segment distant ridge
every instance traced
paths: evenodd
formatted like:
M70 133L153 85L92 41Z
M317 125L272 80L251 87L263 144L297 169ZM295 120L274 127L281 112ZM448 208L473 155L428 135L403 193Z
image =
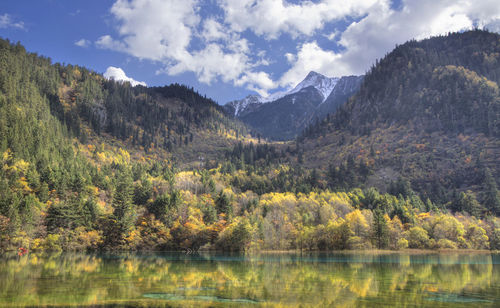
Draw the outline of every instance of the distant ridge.
M306 77L291 90L272 94L265 98L259 95L250 95L243 99L230 102L224 106L229 113L233 114L247 124L251 126L263 136L269 138L277 140L286 140L293 139L308 125L316 119L322 119L329 113L333 112L359 89L364 76L327 77L312 70Z

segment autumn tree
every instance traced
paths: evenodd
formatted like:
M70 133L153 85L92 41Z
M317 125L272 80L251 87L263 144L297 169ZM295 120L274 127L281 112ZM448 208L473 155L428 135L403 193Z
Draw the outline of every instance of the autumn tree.
M475 224L471 224L467 229L465 236L467 240L467 241L471 247L469 248L478 249L488 249L489 247L489 239L487 235L486 236L486 231L481 227L480 227Z
M409 247L412 248L416 248L423 249L428 247L429 239L429 238L428 234L426 230L418 226L414 226L408 230L407 238Z

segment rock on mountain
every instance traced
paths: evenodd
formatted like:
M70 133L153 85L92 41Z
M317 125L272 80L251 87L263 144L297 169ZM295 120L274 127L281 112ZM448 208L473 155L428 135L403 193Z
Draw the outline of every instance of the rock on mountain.
M225 110L229 113L235 116L241 116L249 112L256 110L263 102L263 98L259 95L249 95L243 99L239 100L232 101L224 105Z
M340 79L336 77L330 78L315 72L311 71L302 82L301 82L292 90L286 93L286 95L296 93L306 88L311 86L318 90L323 97L323 101L326 100Z
M340 78L336 77L330 78L312 71L295 88L286 92L278 92L266 97L258 95L250 95L243 99L230 102L224 106L227 112L233 114L247 124L251 126L263 136L269 138L277 140L287 140L295 137L316 118L321 119L329 113L333 112L358 90L364 76L345 76Z
M330 91L329 96L325 98L324 102L319 105L316 111L316 115L319 119L323 117L320 115L325 115L336 111L338 107L345 103L352 95L358 91L363 80L365 76L344 76L339 79L334 88Z

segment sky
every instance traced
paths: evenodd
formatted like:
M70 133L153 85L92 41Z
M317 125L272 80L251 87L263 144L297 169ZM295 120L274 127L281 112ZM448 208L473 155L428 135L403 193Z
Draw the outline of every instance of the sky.
M314 0L308 1L288 0L153 0L3 0L0 9L0 37L15 42L19 41L30 51L49 57L55 62L80 65L115 79L150 86L161 86L176 82L187 85L221 104L256 93L263 96L292 88L312 70L330 77L365 74L372 65L399 44L414 38L418 39L479 27L500 33L500 6L497 0Z

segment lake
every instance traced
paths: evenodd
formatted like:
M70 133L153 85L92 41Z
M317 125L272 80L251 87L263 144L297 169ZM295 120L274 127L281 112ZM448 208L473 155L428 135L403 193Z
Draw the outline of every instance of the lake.
M236 255L161 253L113 254L63 254L47 256L31 254L22 257L14 256L0 256L0 306L70 306L149 307L237 307L367 307L384 305L402 307L500 307L500 254L478 253L378 253L356 252L352 253L271 253L246 256Z

